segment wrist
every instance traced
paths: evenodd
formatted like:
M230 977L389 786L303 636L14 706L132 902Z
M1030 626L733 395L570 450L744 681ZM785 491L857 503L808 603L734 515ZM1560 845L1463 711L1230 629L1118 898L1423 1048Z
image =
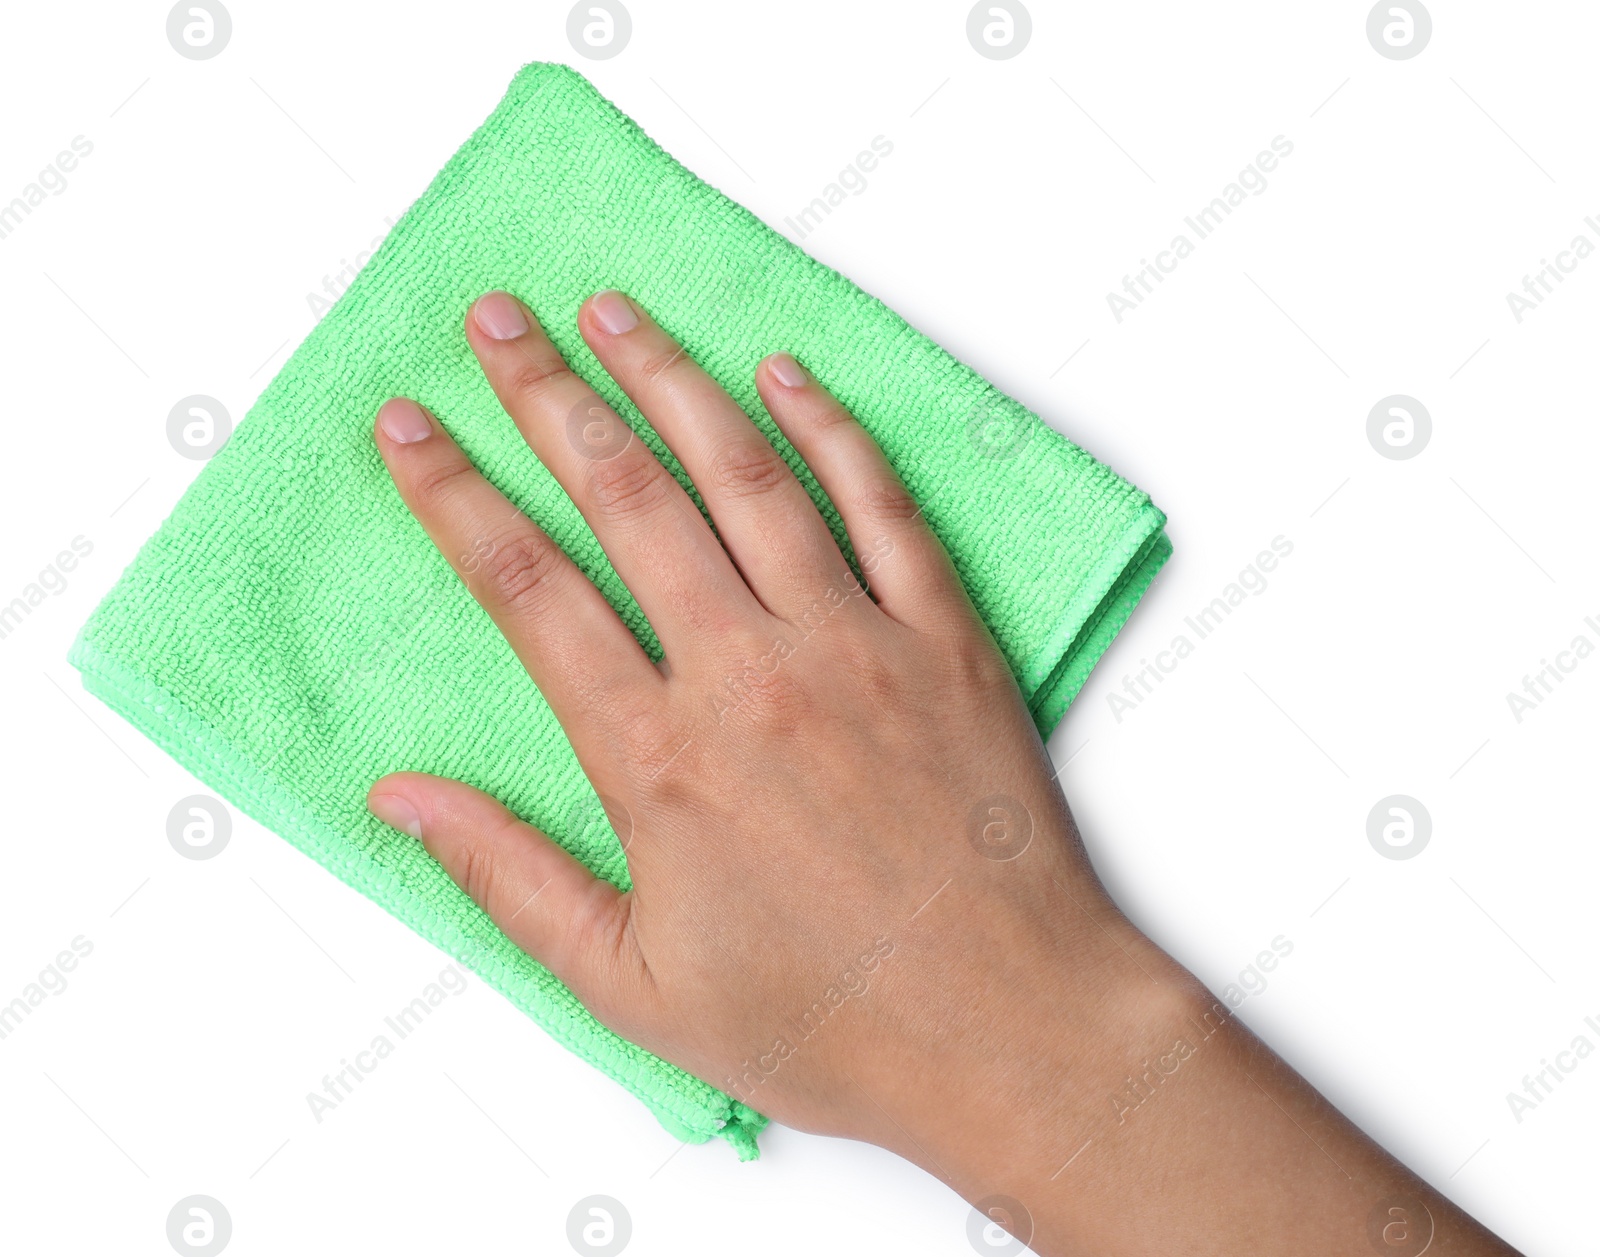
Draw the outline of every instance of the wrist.
M1179 1040L1200 1043L1212 1000L1202 985L1119 916L1119 926L1092 957L1080 952L1033 979L1041 988L992 1012L993 1033L983 1036L979 1052L961 1061L957 1085L913 1115L929 1152L938 1155L950 1184L970 1200L1001 1194L1025 1201L1065 1178L1097 1142L1128 1121L1183 1063ZM1077 969L1071 981L1053 984L1068 963Z
M876 1054L852 1076L852 1090L868 1099L853 1135L887 1147L938 1176L971 1201L992 1194L1014 1195L1043 1172L1044 1182L1072 1158L1090 1132L1117 1119L1113 1098L1128 1078L1171 1048L1175 1029L1204 1019L1211 998L1200 983L1132 925L1096 890L1064 896L1050 929L1030 939L983 937L958 971L918 978L917 987L947 993L929 1006L911 1050ZM909 954L903 972L917 966Z
M993 1227L1004 1226L1041 1254L1092 1252L1107 1257L1170 1251L1173 1235L1183 1235L1186 1252L1330 1254L1364 1250L1371 1227L1404 1226L1406 1236L1448 1257L1486 1257L1511 1251L1363 1135L1237 1020L1232 1009L1119 916L1103 920L1105 947L1070 962L1088 965L1057 982L1036 975L1030 994L1007 1000L992 1016L995 1032L961 1044L946 1080L923 1091L934 1103L908 1103L897 1150L941 1178L993 1221L973 1223L1003 1252Z

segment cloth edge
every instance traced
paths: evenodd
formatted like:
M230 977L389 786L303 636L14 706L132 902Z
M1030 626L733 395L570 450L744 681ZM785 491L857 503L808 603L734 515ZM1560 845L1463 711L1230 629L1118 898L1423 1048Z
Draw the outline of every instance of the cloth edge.
M1028 675L1048 674L1028 702L1042 739L1048 740L1098 662L1131 615L1173 549L1165 531L1166 515L1149 503L1129 524L1119 545L1109 549L1099 565L1081 585L1051 638L1030 664Z

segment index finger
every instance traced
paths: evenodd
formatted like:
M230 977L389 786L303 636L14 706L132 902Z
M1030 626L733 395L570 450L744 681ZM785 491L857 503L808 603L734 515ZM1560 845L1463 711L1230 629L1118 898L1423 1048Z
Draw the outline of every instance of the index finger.
M553 541L485 479L434 417L410 399L394 398L380 408L376 425L377 445L404 501L480 604L488 612L530 674L580 755L636 716L644 704L660 699L667 682L600 592Z

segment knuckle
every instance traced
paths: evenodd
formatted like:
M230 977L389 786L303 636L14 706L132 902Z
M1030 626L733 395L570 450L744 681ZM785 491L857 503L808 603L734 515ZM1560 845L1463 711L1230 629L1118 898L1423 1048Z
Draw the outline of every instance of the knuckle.
M541 355L519 354L510 366L505 369L504 385L513 395L530 400L538 400L572 376L571 370L558 355Z
M888 476L874 476L863 485L856 495L856 505L861 512L870 518L890 523L905 523L917 519L922 509L896 477Z
M1015 685L1010 669L994 644L982 632L958 631L946 642L940 652L941 665L946 680L960 693L978 698L992 697L998 690Z
M542 597L561 568L559 556L552 542L537 534L519 533L494 545L482 559L478 568L487 594L501 604L513 607L529 605Z
M616 910L616 901L613 897L614 886L599 878L589 883L576 898L569 918L573 935L590 951L605 954L615 950L621 942L616 933L620 923Z
M882 643L876 640L861 640L851 636L840 646L841 660L856 693L862 700L875 706L887 706L898 700L902 692L902 681Z
M781 669L777 672L751 679L743 709L748 719L763 737L788 742L811 730L818 717L815 700L808 687L793 670Z
M818 714L816 700L800 671L788 662L796 647L782 639L775 641L751 642L746 650L729 656L715 691L714 705L718 722L725 725L737 720L743 729L752 730L763 737L785 739L811 727Z
M457 456L435 464L417 473L411 482L412 496L418 507L425 512L438 507L456 493L464 479L469 479L476 471L464 457Z
M808 605L797 607L790 613L789 619L803 638L808 638L825 628L839 613L849 607L853 599L864 599L868 597L868 588L846 567L840 576L828 583Z
M665 501L667 490L666 473L652 457L642 453L638 458L625 456L595 464L591 472L590 493L596 509L615 522L651 512Z
M650 710L636 713L616 726L616 737L623 756L642 782L657 782L671 765L682 762L685 753L692 740L679 724L662 712Z
M470 898L487 912L493 913L493 896L496 886L496 874L493 856L487 846L469 842L458 848L453 866L449 871L454 881L468 894Z
M788 467L771 447L746 442L728 446L715 454L710 465L709 478L715 488L732 497L754 496L768 492L784 484L790 473Z
M669 344L659 350L652 353L643 360L638 368L640 376L646 381L654 383L689 360L685 350L680 346Z
M637 944L632 937L631 909L613 904L594 928L584 947L590 963L579 968L569 985L599 1021L633 1042L646 1042L655 1035L660 1010L655 998L657 991L653 978L642 970Z
M855 424L855 418L843 405L830 397L813 411L810 417L811 426L819 430L826 431Z

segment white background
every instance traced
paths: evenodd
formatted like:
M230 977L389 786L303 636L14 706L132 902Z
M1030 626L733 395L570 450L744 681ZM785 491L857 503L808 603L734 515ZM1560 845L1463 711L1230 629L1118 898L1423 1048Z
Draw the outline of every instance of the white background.
M880 134L894 152L804 243L1149 492L1169 514L1176 553L1051 743L1088 843L1120 901L1159 942L1219 989L1280 933L1294 950L1241 1012L1248 1023L1414 1169L1530 1254L1592 1253L1600 1056L1588 1059L1519 1124L1505 1098L1600 1015L1594 903L1597 655L1519 724L1505 698L1600 615L1592 520L1600 260L1587 260L1519 324L1505 298L1600 213L1594 6L1433 3L1432 42L1414 60L1386 60L1366 40L1366 4L1034 5L1032 42L1014 60L983 59L967 41L965 3L668 4L631 0L632 42L613 60L581 61L565 39L566 4L234 3L230 45L212 61L182 59L166 41L162 3L12 6L0 56L0 203L17 194L79 134L94 151L0 246L6 412L0 603L18 595L77 536L94 550L1 646L8 851L0 900L0 1003L16 995L79 934L94 951L0 1048L0 1179L9 1252L165 1254L167 1210L192 1192L217 1197L233 1217L231 1252L565 1252L568 1209L591 1192L617 1197L633 1216L632 1252L806 1252L844 1238L851 1250L965 1255L967 1206L929 1177L874 1149L770 1129L759 1164L741 1165L721 1142L680 1149L632 1096L565 1053L476 978L318 1125L304 1100L443 967L445 958L276 837L240 817L220 857L189 862L167 844L168 810L202 787L81 690L63 657L78 626L200 467L168 446L166 412L189 393L219 397L237 420L315 320L307 298L401 213L529 59L571 60L684 163L779 227ZM1136 311L1117 322L1105 298L1279 134L1294 152ZM1254 595L1119 722L1107 698L1280 534L1294 550ZM1389 394L1411 394L1432 413L1432 441L1409 461L1380 458L1366 438L1367 411ZM1367 842L1368 810L1395 792L1426 805L1433 839L1415 859L1385 860Z

